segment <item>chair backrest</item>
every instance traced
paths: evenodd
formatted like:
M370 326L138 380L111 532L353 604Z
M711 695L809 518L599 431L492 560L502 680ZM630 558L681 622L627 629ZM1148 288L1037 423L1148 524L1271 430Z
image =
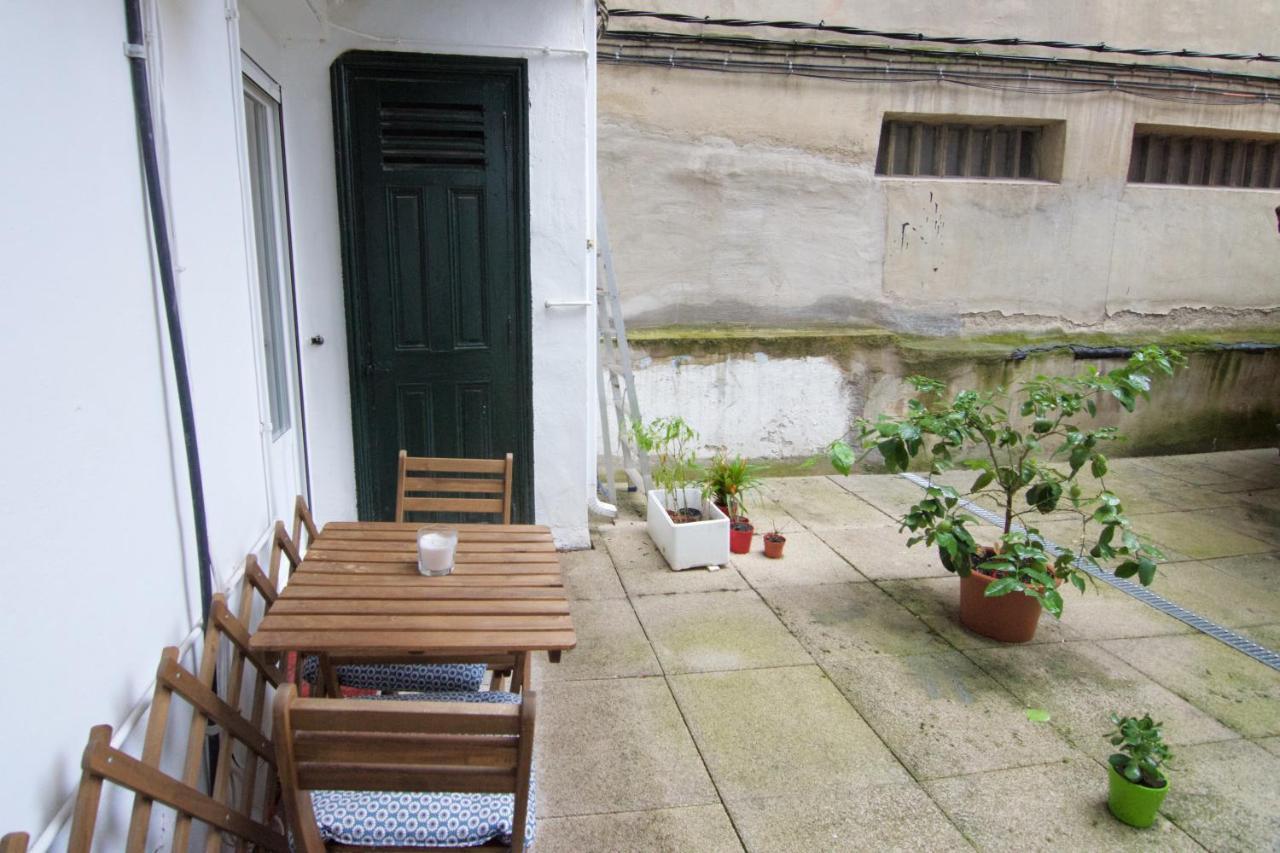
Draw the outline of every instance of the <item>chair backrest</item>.
M309 791L330 789L405 792L514 793L512 852L524 851L536 702L533 692L525 693L520 704L397 701L391 702L299 698L292 684L277 692L274 708L274 739L284 804L295 842L307 853L321 853L325 847L318 830Z
M300 493L295 499L295 512L293 523L291 539L297 552L302 550L301 534L304 528L308 536L306 544L310 546L319 535L319 531L305 499Z
M287 579L303 560L293 538L291 538L282 521L277 521L274 526L268 568L268 579L274 590L280 590L283 585L281 575L281 562L282 558L288 561L288 571L283 579Z
M252 845L259 849L284 852L290 850L287 838L282 834L228 806L193 786L173 778L162 771L111 746L112 728L102 724L92 729L82 760L82 776L76 799L67 851L71 853L90 853L97 823L97 815L104 783L109 782L136 793L138 800L161 803L172 808L188 828L192 819L206 824L215 831L210 833L210 846L221 845L221 833L227 833L239 839L241 847ZM130 842L139 833L145 838L147 824L145 820L140 824L136 808L129 830ZM188 834L184 834L181 847L176 832L171 850L187 850Z
M19 832L5 834L0 839L0 853L26 853L28 848L29 838L28 834Z
M219 727L221 736L210 800L222 814L234 815L241 824L254 824L261 833L270 833L271 813L276 797L275 755L265 728L266 686L279 687L285 676L271 661L249 648L250 630L228 609L224 594L214 595L198 673L192 673L180 665L178 649L169 647L162 654L140 759L129 759L153 774L160 774L167 781L196 791L203 763L205 739L210 721ZM192 818L203 819L201 815L126 783L120 783L137 790L126 845L128 853L145 850L153 800L158 800L178 809L173 838L174 850L188 850ZM182 780L173 780L160 772L172 702L176 694L194 709L186 738ZM225 700L215 690L218 657L224 641L229 649L230 666L218 675L224 685ZM241 711L242 689L248 664L251 701L248 718ZM231 789L231 770L236 764L243 768L238 797ZM255 803L260 765L266 765L265 788L261 803ZM93 816L77 811L75 821L88 820L85 843L92 837ZM241 611L246 614L252 591L247 576ZM217 834L209 835L208 850L219 850ZM244 836L229 826L214 824L222 829Z
M509 453L502 459L465 459L422 457L410 457L405 450L400 450L398 460L396 503L396 521L403 522L407 513L466 513L499 515L503 524L511 522L511 502L513 455Z

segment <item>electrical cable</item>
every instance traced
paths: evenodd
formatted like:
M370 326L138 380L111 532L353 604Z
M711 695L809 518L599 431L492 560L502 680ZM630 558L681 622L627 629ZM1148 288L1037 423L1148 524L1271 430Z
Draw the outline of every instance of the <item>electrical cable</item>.
M213 571L192 395L176 291L176 276L157 155L155 129L151 108L144 34L139 0L124 0L127 35L127 57L130 68L136 123L150 215L183 431L197 551L202 624L207 624L211 604Z
M948 82L993 90L1050 95L1086 94L1113 91L1152 99L1227 106L1280 104L1280 96L1265 92L1156 81L1084 78L1058 74L1002 73L991 71L900 66L894 67L883 64L855 66L788 61L757 61L732 58L726 55L710 57L687 51L662 56L620 49L598 52L597 61L611 64L638 65L733 73L751 73L872 83Z
M823 20L817 23L781 20L747 20L628 9L613 9L605 5L606 21L616 18L645 18L674 23L731 28L767 28L830 33L838 35L882 38L892 40L971 46L982 45L1040 47L1064 50L1080 50L1098 53L1149 57L1162 56L1233 61L1280 63L1280 56L1266 54L1218 53L1187 49L1125 48L1114 47L1103 42L1089 44L1055 40L1028 39L1019 37L1004 37L1000 38L928 35L917 33L878 30L842 25L828 25Z

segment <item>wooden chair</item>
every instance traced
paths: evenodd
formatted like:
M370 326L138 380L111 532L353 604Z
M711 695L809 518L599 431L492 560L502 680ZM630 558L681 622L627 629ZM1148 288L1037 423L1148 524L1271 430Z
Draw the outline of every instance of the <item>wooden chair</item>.
M174 695L186 701L194 711L187 733L182 778L173 782L195 790L200 785L208 723L218 725L221 736L210 799L221 813L234 814L239 820L257 824L262 831L268 832L276 795L277 778L274 754L265 727L267 686L279 688L286 679L272 661L249 649L249 629L228 608L224 594L214 595L198 674L181 667L177 648L166 648L161 656L141 757L136 763L151 773L159 773ZM144 851L153 799L178 808L174 803L135 787L137 791L126 846L127 851ZM192 817L201 817L199 812L183 813L180 807L173 831L173 850L188 850ZM225 700L214 691L215 670L224 640L229 647L230 666L216 675L225 686ZM240 612L247 614L256 587L247 568ZM244 683L248 681L251 693L249 717L240 712ZM238 796L232 789L232 767L243 767ZM266 769L262 802L255 802L261 766ZM219 850L216 835L210 835L208 850Z
M111 746L112 728L102 724L92 729L82 760L82 776L76 799L67 853L90 853L97 824L97 815L104 782L109 782L134 792L138 800L149 804L159 802L175 810L180 822L187 828L180 846L175 826L175 837L170 849L186 851L191 821L198 821L210 826L209 849L221 849L222 832L238 838L238 849L255 848L285 853L290 850L287 837L266 825L251 818L189 784L175 779L162 771ZM143 852L150 811L141 820L136 808L130 823L127 852Z
M300 698L291 684L277 693L274 706L274 739L284 806L295 845L307 853L321 853L328 848L346 850L374 846L382 850L449 849L523 851L532 832L534 796L530 789L536 702L534 694L473 694L471 701L371 701ZM417 817L412 826L370 826L359 815L386 811L389 820L407 812ZM442 819L436 827L426 819L434 814Z
M404 449L399 451L396 497L396 522L405 522L407 513L461 513L500 515L502 524L511 524L511 502L513 455L508 452L503 460L409 457Z
M293 523L291 539L295 549L300 552L302 547L301 534L305 528L307 535L307 547L311 545L319 535L319 531L305 499L302 495L297 495L295 502L295 512Z
M0 840L0 853L26 853L28 848L29 838L28 834L19 832L5 834Z

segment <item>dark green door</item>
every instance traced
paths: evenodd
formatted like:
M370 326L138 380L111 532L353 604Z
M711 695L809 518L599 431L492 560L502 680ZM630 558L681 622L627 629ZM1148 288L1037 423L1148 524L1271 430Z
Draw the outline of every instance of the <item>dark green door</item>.
M403 447L412 455L488 458L516 454L513 519L531 520L532 431L530 396L528 237L526 190L526 88L524 61L355 52L344 55L334 65L335 130L338 155L359 512L362 519L387 519L393 516L397 451Z

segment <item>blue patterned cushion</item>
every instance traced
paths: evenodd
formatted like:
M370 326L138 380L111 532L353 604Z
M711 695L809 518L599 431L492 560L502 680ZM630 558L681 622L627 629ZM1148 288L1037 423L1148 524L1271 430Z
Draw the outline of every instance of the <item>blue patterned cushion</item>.
M486 671L485 664L428 664L350 664L337 666L337 677L340 685L350 688L391 691L431 692L436 691L479 691ZM315 684L318 678L319 660L317 656L308 656L302 661L301 674L306 683Z
M320 834L326 842L369 847L466 847L482 845L496 839L510 844L514 809L514 796L510 794L366 792L358 791L313 791L311 797ZM358 697L363 700L422 701L453 701L518 704L521 696L504 692L429 693ZM525 844L533 844L535 830L536 768L531 774Z

